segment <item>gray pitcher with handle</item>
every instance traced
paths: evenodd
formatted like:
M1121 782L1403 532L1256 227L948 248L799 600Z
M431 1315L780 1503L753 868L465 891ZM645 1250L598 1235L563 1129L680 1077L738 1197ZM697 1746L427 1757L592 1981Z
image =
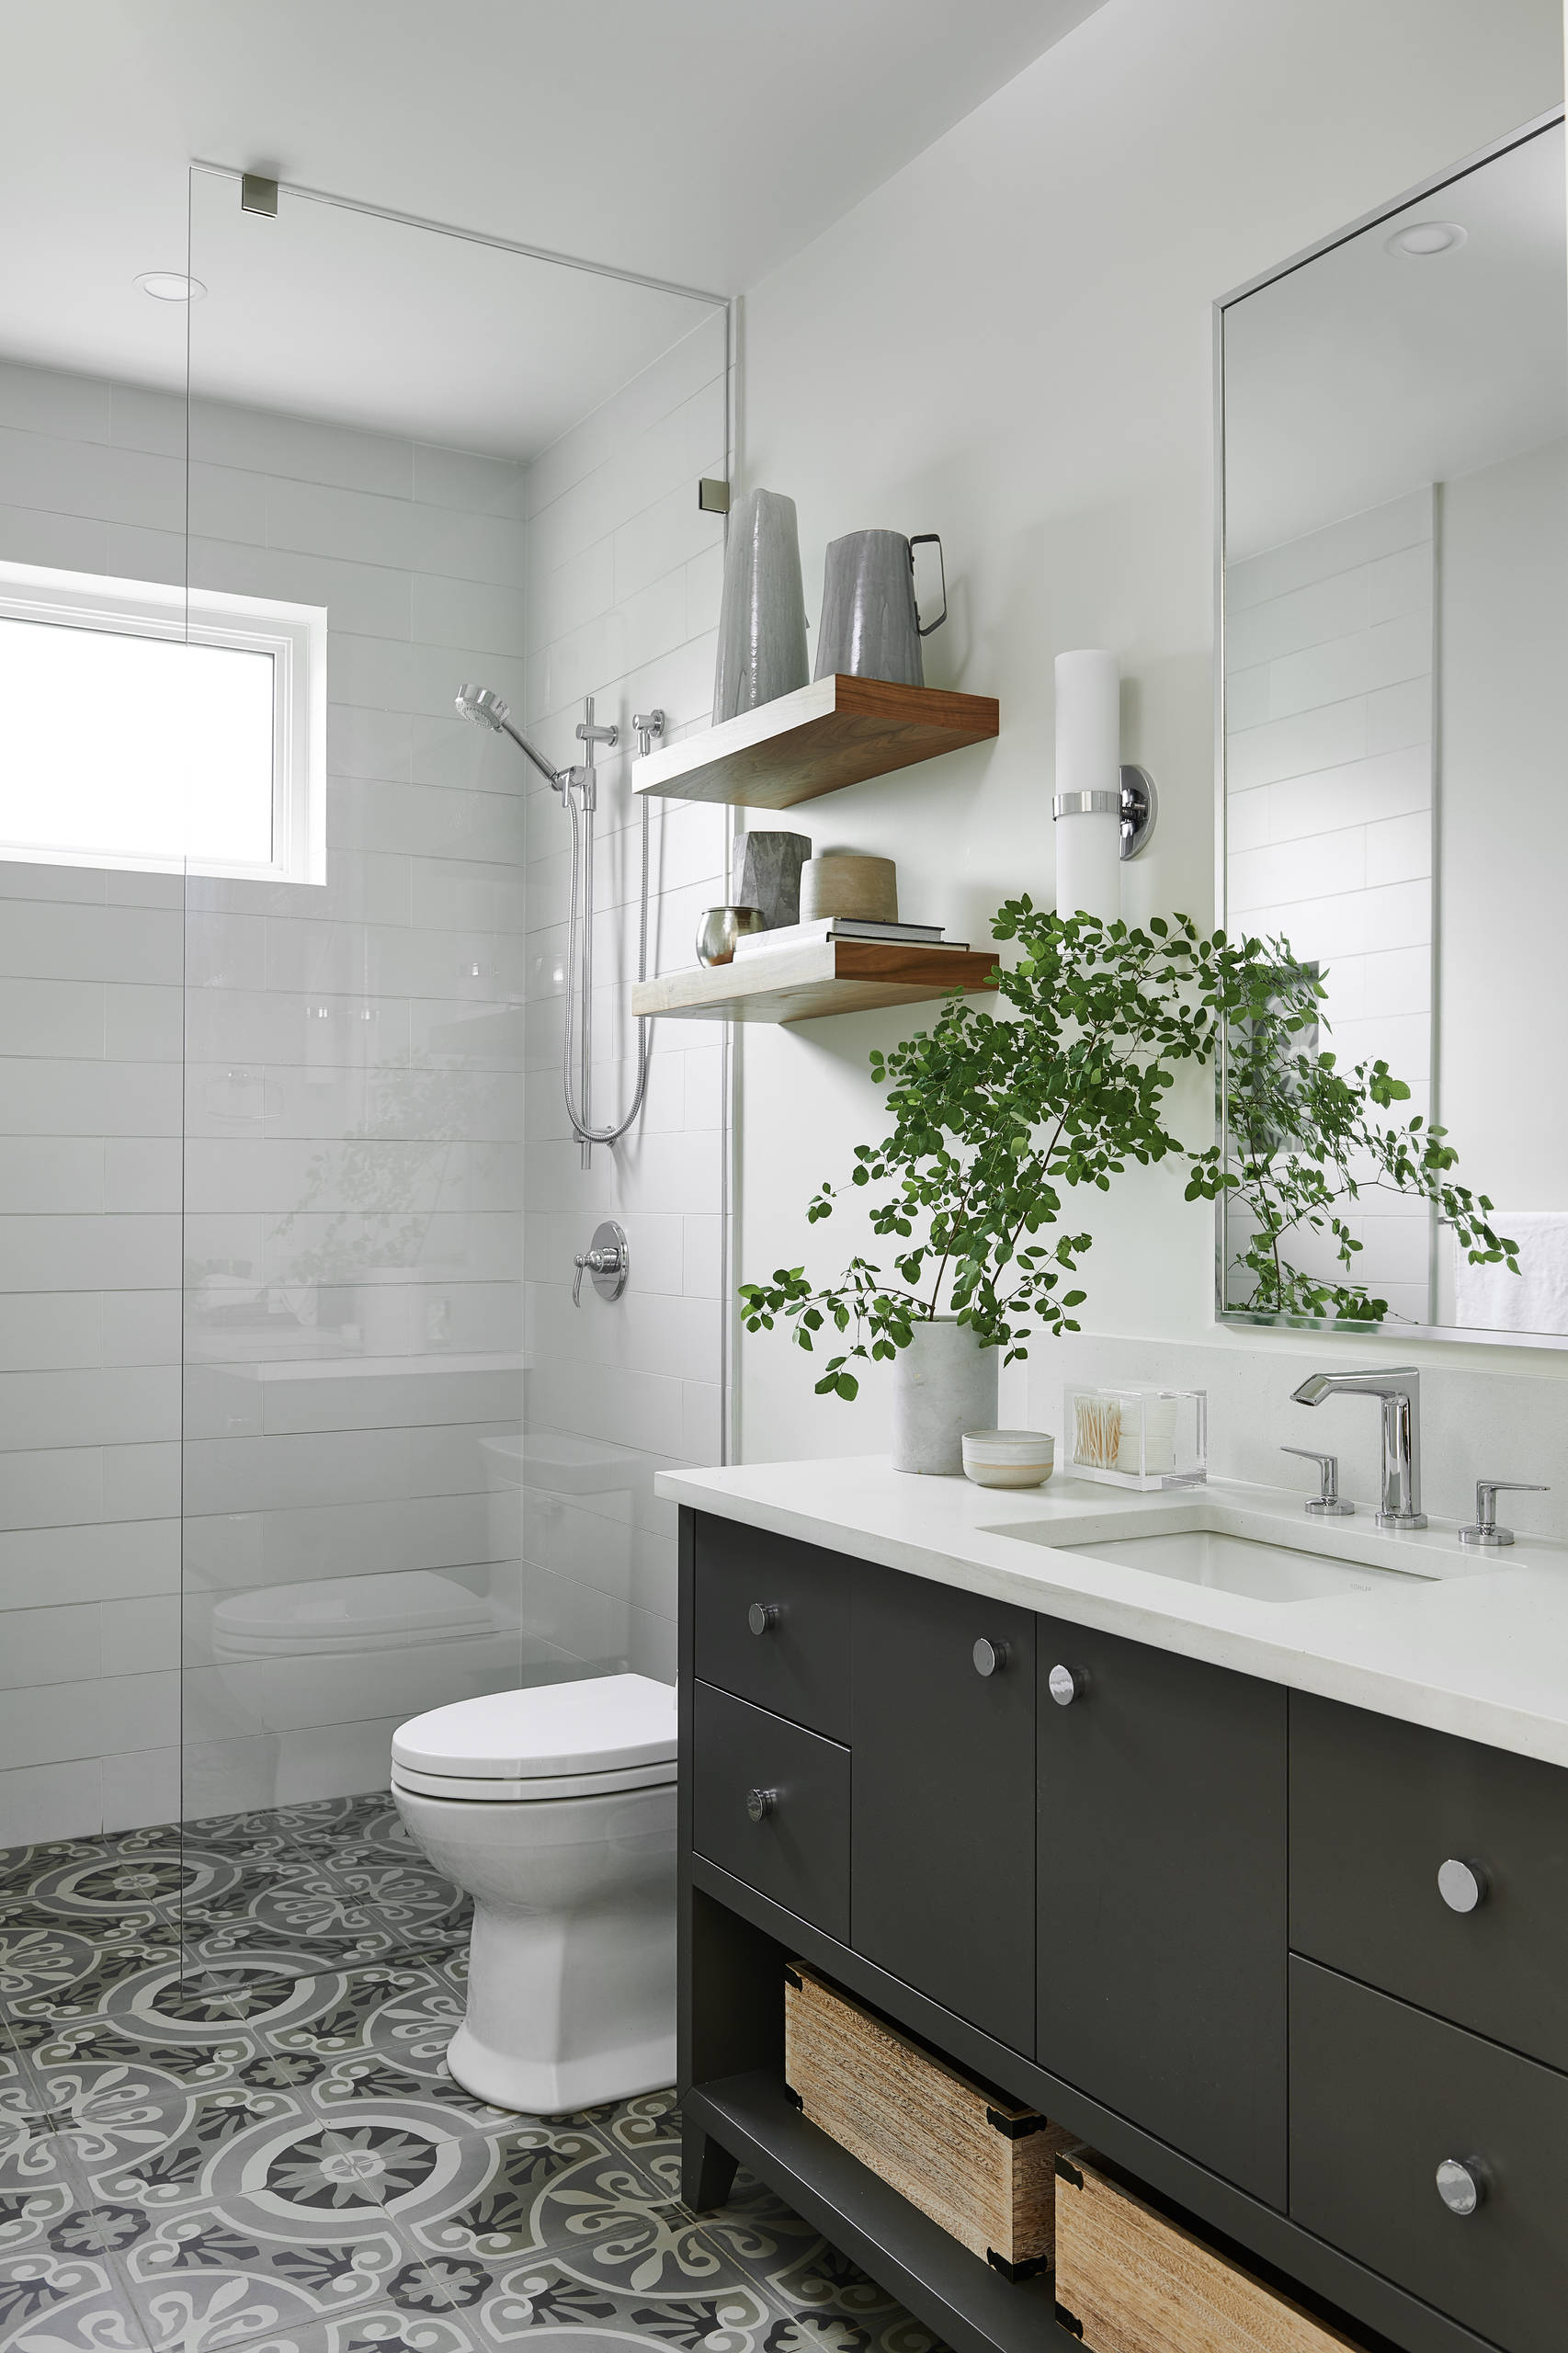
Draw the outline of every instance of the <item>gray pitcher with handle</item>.
M862 530L830 542L826 551L824 594L813 676L818 680L839 673L918 687L925 685L921 641L947 619L945 562L942 570L942 609L935 620L921 626L914 585L914 547L933 542L941 555L940 535L931 533L907 538L889 530Z

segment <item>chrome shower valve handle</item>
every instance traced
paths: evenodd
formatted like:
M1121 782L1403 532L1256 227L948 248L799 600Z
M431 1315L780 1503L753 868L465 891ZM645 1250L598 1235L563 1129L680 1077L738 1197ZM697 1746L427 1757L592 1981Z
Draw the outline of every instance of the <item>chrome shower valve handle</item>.
M590 1247L574 1255L574 1306L581 1305L581 1286L585 1272L589 1274L600 1297L612 1301L619 1297L629 1278L629 1250L625 1232L617 1221L604 1221L597 1227Z

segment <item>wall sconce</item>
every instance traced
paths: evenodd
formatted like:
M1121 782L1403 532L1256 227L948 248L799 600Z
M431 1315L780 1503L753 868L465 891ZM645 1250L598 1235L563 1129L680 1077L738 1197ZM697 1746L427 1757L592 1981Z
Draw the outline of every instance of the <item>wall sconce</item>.
M1157 817L1157 796L1152 777L1141 766L1121 763L1119 745L1119 671L1117 654L1106 649L1082 649L1056 656L1056 789L1054 800L1057 913L1092 915L1108 923L1120 916L1119 863L1140 855L1152 836Z

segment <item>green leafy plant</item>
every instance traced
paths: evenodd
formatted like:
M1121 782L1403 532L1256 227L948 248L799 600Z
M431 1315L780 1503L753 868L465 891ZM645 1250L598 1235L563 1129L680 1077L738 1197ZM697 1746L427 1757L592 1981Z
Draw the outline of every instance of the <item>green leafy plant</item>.
M1223 1140L1203 1159L1228 1164L1224 1297L1229 1307L1245 1312L1370 1323L1387 1318L1388 1303L1353 1278L1361 1245L1348 1220L1366 1194L1382 1192L1425 1200L1449 1223L1471 1263L1503 1263L1517 1274L1517 1244L1498 1235L1490 1222L1493 1202L1451 1177L1458 1157L1443 1126L1397 1112L1412 1093L1381 1059L1341 1070L1334 1051L1319 1044L1326 987L1315 966L1294 958L1286 940L1247 941L1239 1001L1229 1008ZM1290 1255L1305 1235L1328 1238L1340 1277L1304 1271Z
M871 1192L870 1230L892 1244L888 1266L856 1255L835 1282L815 1285L799 1265L739 1287L744 1325L754 1334L783 1322L804 1350L835 1335L846 1344L828 1359L816 1391L851 1400L858 1392L855 1361L892 1360L922 1321L950 1313L1009 1362L1025 1357L1035 1336L1075 1331L1085 1293L1074 1280L1093 1237L1067 1212L1085 1188L1104 1193L1130 1164L1181 1163L1187 1199L1241 1199L1252 1307L1374 1320L1384 1309L1351 1282L1315 1282L1290 1265L1286 1245L1293 1232L1333 1233L1347 1270L1357 1245L1342 1212L1369 1180L1427 1198L1456 1223L1471 1257L1513 1257L1484 1221L1490 1204L1448 1179L1455 1156L1439 1130L1382 1117L1410 1092L1381 1063L1344 1074L1315 1041L1324 988L1283 943L1201 935L1188 917L1153 918L1145 928L1039 911L1026 895L1005 904L991 925L994 938L1018 941L1018 961L997 972L998 1010L968 997L949 998L934 1025L869 1062L893 1121L882 1142L855 1148L852 1186ZM1214 1061L1227 1040L1246 1090L1237 1102L1242 1126L1197 1149L1167 1125L1166 1098L1181 1064ZM841 1190L824 1181L806 1207L812 1226L832 1216Z

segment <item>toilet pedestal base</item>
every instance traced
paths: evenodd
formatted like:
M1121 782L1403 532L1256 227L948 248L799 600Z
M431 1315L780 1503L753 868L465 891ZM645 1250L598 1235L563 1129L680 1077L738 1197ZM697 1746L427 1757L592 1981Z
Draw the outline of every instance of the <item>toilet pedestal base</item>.
M675 1922L666 1854L645 1856L637 1884L595 1897L565 1913L515 1909L477 1900L472 1934L467 2015L448 2052L448 2066L463 2087L494 2105L526 2113L552 2114L623 2099L672 2084L675 2073Z
M449 2071L465 2090L497 2107L528 2114L556 2114L641 2095L674 2083L676 2029L675 1788L673 1782L610 1793L524 1802L450 1800L408 1790L393 1779L393 1794L406 1826L434 1863L473 1898L467 2013L448 2051Z
M676 2074L676 2048L674 2033L640 2045L555 2063L526 2059L483 2045L465 2018L448 2049L447 2063L454 2080L466 2090L498 2108L531 2115L553 2115L619 2101L671 2086Z

